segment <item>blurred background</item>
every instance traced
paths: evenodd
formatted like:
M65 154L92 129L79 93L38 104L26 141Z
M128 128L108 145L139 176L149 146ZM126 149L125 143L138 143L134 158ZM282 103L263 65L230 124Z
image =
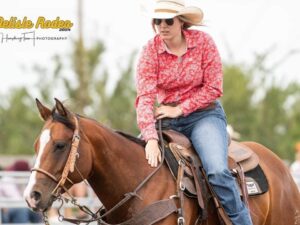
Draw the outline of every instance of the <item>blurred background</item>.
M91 117L112 128L138 136L134 106L135 96L135 69L138 56L142 47L153 35L149 14L154 0L131 0L125 1L117 0L101 1L95 0L51 1L29 0L1 1L0 16L8 20L12 15L22 19L25 15L34 22L40 15L52 21L58 16L63 20L71 20L74 25L70 31L64 31L37 29L35 35L50 36L66 36L67 40L51 41L37 41L34 46L29 42L6 42L2 40L0 44L0 63L1 67L0 84L0 166L5 169L18 160L27 160L31 165L34 158L33 144L43 125L35 105L35 97L51 108L54 104L54 97L64 101L72 111ZM295 146L300 139L300 85L299 81L300 69L300 15L298 11L300 4L299 0L187 0L187 5L198 5L204 12L204 26L194 27L209 33L216 42L223 60L224 78L224 95L221 100L224 106L229 124L239 136L239 141L256 141L268 147L289 165L295 160ZM0 28L0 34L17 35L23 31Z
M30 42L14 42L0 43L0 61L1 65L0 86L0 165L5 166L11 158L4 160L3 156L33 155L33 142L42 125L34 103L36 97L51 108L54 103L54 97L66 102L72 110L93 118L113 128L137 135L134 104L135 92L135 67L139 52L143 46L153 35L148 14L153 4L153 0L133 0L127 1L115 0L105 1L89 0L64 1L54 0L50 2L34 0L23 1L19 0L3 1L0 11L0 16L6 19L15 16L22 19L25 15L34 22L40 15L52 21L58 16L63 20L71 20L74 25L70 31L59 31L51 29L36 29L36 35L51 36L66 36L68 40L54 41L37 41L34 47ZM282 158L290 162L294 159L294 145L300 138L299 124L300 120L300 85L298 81L300 56L300 16L297 11L300 3L296 0L255 0L251 1L241 0L187 0L187 5L198 5L204 12L204 26L195 28L210 33L218 46L224 65L224 95L221 99L227 112L228 122L240 135L240 141L248 140L260 142L271 149ZM0 32L15 35L20 30L0 29Z

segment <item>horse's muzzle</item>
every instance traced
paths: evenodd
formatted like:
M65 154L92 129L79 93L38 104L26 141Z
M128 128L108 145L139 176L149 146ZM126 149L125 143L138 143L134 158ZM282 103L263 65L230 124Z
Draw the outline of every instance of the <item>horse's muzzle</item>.
M27 204L33 211L40 212L46 211L51 205L53 201L53 198L50 198L49 201L42 201L42 193L38 191L34 190L30 192L29 196L25 196L25 200Z

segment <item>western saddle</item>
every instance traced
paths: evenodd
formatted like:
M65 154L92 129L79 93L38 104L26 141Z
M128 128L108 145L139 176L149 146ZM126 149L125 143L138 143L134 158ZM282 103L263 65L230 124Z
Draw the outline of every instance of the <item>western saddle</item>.
M173 130L163 130L163 137L166 142L165 147L170 150L178 163L176 168L174 171L174 164L173 167L166 156L167 162L174 177L180 185L180 189L184 189L184 193L188 196L197 198L199 207L201 208L202 214L202 220L205 220L207 212L206 211L206 207L208 199L207 195L209 192L213 199L217 210L220 221L227 225L232 224L229 219L219 201L210 184L209 183L204 170L202 164L189 139L182 134ZM235 177L240 189L241 196L247 207L248 207L248 200L247 202L248 195L246 186L244 173L257 167L259 163L259 158L250 148L243 144L229 139L228 165L230 170Z

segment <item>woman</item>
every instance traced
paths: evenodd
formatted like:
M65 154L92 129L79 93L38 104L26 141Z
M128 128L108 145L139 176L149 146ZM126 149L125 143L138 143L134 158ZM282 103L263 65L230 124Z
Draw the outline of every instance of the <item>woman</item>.
M222 87L223 76L220 56L213 40L209 35L201 31L187 29L193 25L201 25L203 14L198 7L185 7L183 0L157 0L151 24L157 33L154 38L149 41L143 49L137 67L137 96L136 100L137 120L142 136L147 143L145 148L146 158L152 167L156 167L161 159L161 154L159 149L157 132L155 128L155 122L159 119L164 119L164 124L168 124L170 128L180 132L189 137L201 160L206 171L208 178L225 210L233 224L245 225L252 224L248 209L244 205L240 198L236 183L229 170L227 164L228 141L226 127L226 117L223 109L218 99L223 94ZM154 108L156 99L160 106Z

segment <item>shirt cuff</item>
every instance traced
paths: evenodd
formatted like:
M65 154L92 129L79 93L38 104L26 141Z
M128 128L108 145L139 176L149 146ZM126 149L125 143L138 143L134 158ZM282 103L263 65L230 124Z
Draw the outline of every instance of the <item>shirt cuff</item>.
M147 142L148 140L153 139L159 140L158 135L156 129L145 129L147 130L143 130L142 133L142 139L146 141Z
M191 113L190 104L190 99L189 101L188 99L183 102L184 103L179 104L180 109L181 108L183 115L184 116L186 116Z

